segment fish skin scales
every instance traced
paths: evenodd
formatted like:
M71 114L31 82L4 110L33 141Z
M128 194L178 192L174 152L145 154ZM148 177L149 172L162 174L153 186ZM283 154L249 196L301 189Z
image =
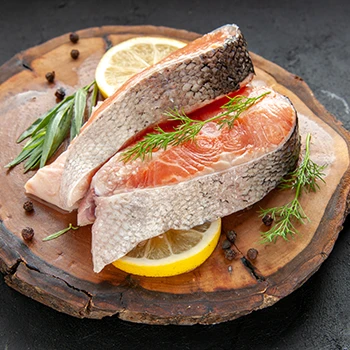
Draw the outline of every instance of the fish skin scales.
M77 202L83 197L87 190L93 173L107 160L120 149L127 140L138 132L152 124L157 123L164 119L163 113L169 109L180 108L187 113L228 93L236 90L250 81L254 74L253 65L247 49L245 39L236 25L226 25L190 43L182 49L178 50L154 66L146 69L129 80L118 91L95 110L89 122L84 126L80 135L71 143L63 172L60 190L60 200L65 208L74 208Z
M152 156L124 163L123 158L123 152L118 152L101 167L92 179L90 188L96 196L107 196L136 188L152 187L166 185L187 180L194 176L199 176L226 169L240 162L245 162L251 150L255 157L268 152L270 148L280 144L294 123L294 119L286 116L294 116L295 112L289 100L285 97L268 88L253 88L248 86L239 91L249 98L254 98L266 94L258 102L242 113L231 128L226 127L221 129L217 122L211 122L205 125L195 138L195 142L189 141L177 146L171 146L164 150L160 149L152 152ZM220 114L221 110L218 108L202 113L204 119ZM81 213L81 205L78 212Z
M239 164L223 171L194 178L190 180L171 185L149 188L136 189L105 197L96 197L96 220L92 228L92 253L95 272L99 272L108 264L123 256L141 241L154 237L170 229L182 229L186 230L205 222L209 222L243 209L257 202L278 185L282 177L294 167L298 158L300 149L300 140L296 115L295 123L285 141L272 151L245 163Z

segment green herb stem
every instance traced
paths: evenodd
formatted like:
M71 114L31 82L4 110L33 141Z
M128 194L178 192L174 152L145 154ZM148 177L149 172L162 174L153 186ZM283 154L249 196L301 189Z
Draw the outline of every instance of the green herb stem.
M79 226L75 227L70 223L68 227L59 231L44 238L43 241L47 241L55 239L59 237L64 234L70 230L76 230L80 227Z
M239 95L234 97L228 97L229 101L220 107L226 111L215 116L203 121L201 120L194 120L178 110L170 111L164 114L168 116L170 121L178 121L180 124L172 131L166 132L159 126L155 128L155 133L149 133L140 141L122 153L122 161L126 162L138 159L144 160L147 155L152 155L152 152L158 149L166 149L170 146L177 146L188 141L193 141L204 125L205 125L211 122L217 122L220 128L227 126L230 128L233 126L234 122L240 115L240 114L248 109L260 99L271 92L266 92L257 97L251 98Z
M303 192L316 192L319 188L317 181L324 181L323 177L326 175L322 172L325 169L326 165L321 166L313 162L310 157L310 149L311 135L309 132L306 137L304 157L296 169L283 178L281 183L280 188L286 190L293 190L295 191L293 199L285 205L261 210L260 215L263 217L269 214L276 223L267 231L261 233L263 243L275 242L280 237L286 240L298 233L296 226L298 224L305 224L309 219L305 213L300 203L299 199Z
M24 167L25 172L39 167L43 167L59 147L66 138L69 130L71 141L79 132L84 120L84 116L86 108L87 94L90 88L94 85L94 92L97 83L93 82L82 88L72 95L68 96L54 107L36 120L18 137L17 144L28 138L30 138L16 158L4 167L11 168L26 160Z

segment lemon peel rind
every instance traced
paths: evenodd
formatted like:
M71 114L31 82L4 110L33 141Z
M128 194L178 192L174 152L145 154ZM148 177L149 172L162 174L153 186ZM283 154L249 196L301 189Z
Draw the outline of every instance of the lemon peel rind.
M112 263L114 266L123 271L131 274L148 277L170 277L192 271L204 263L211 255L217 246L221 233L221 218L211 224L210 229L216 232L208 243L205 239L201 240L199 244L192 248L188 251L165 258L157 260L146 259L142 259L143 261L142 265L139 265L140 259L126 256ZM191 250L195 250L195 252L186 258L181 257L188 255Z
M95 79L102 95L106 98L112 95L116 91L115 87L107 83L104 78L104 75L106 68L110 67L109 63L115 54L122 51L126 51L134 45L136 44L157 45L163 45L167 44L178 49L186 45L187 43L176 39L159 36L139 36L121 42L110 48L103 56L97 66L95 73ZM119 84L117 88L121 86L123 84ZM132 76L130 74L129 78ZM124 80L127 81L128 79Z

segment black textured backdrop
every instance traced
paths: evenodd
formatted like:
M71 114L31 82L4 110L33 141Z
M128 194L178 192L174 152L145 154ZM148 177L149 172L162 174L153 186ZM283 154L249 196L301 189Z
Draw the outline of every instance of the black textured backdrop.
M249 44L249 49L300 76L308 83L317 98L350 130L350 15L350 1L289 1L249 0L241 1L199 0L109 1L10 1L0 0L0 64L5 62L18 52L68 32L93 26L108 25L136 25L147 24L167 26L205 33L226 23L235 23L240 26ZM234 321L212 326L152 326L135 324L121 321L116 317L99 320L79 320L52 310L14 291L5 285L3 277L0 273L0 349L46 349L197 349L332 350L350 350L350 220L347 220L333 251L317 273L301 288L273 306Z

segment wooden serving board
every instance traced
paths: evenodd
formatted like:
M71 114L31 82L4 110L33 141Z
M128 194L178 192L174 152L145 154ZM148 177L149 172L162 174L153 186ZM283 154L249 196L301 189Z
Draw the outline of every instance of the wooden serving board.
M234 261L228 261L224 257L220 242L213 254L203 265L191 272L174 277L160 278L148 278L129 275L109 265L99 274L93 273L90 249L91 239L90 227L85 227L48 242L42 242L42 238L76 222L76 213L67 214L58 212L34 200L35 211L28 215L21 206L27 200L23 186L34 172L24 174L21 165L8 172L3 166L18 154L22 146L15 143L16 138L36 118L55 104L54 91L62 85L71 93L80 87L92 81L96 64L108 47L131 37L142 35L165 36L187 41L197 38L199 34L162 27L144 26L129 27L121 26L109 26L79 31L80 39L77 44L71 44L67 34L18 54L0 68L0 160L0 216L1 220L0 251L0 269L5 275L5 283L22 293L55 309L77 317L100 318L109 315L117 315L123 320L156 324L211 324L233 319L273 304L299 287L316 271L331 252L348 211L349 177L349 135L339 122L322 107L303 80L259 56L252 54L257 73L256 84L266 84L283 93L291 99L300 115L301 132L311 131L313 135L312 153L319 160L326 159L329 163L327 170L326 184L322 184L319 192L302 197L302 204L311 221L307 225L299 227L300 235L288 242L281 240L275 244L261 245L259 233L264 229L257 212L260 207L269 207L286 202L291 194L275 190L253 208L224 218L222 228L236 230L238 237L235 245L238 255ZM27 225L35 230L34 240L30 243L23 242L20 231ZM259 252L258 259L250 262L245 255L249 248L256 248ZM45 74L53 69L56 73L55 84L47 84ZM70 59L71 48L77 48L81 53L77 60Z

